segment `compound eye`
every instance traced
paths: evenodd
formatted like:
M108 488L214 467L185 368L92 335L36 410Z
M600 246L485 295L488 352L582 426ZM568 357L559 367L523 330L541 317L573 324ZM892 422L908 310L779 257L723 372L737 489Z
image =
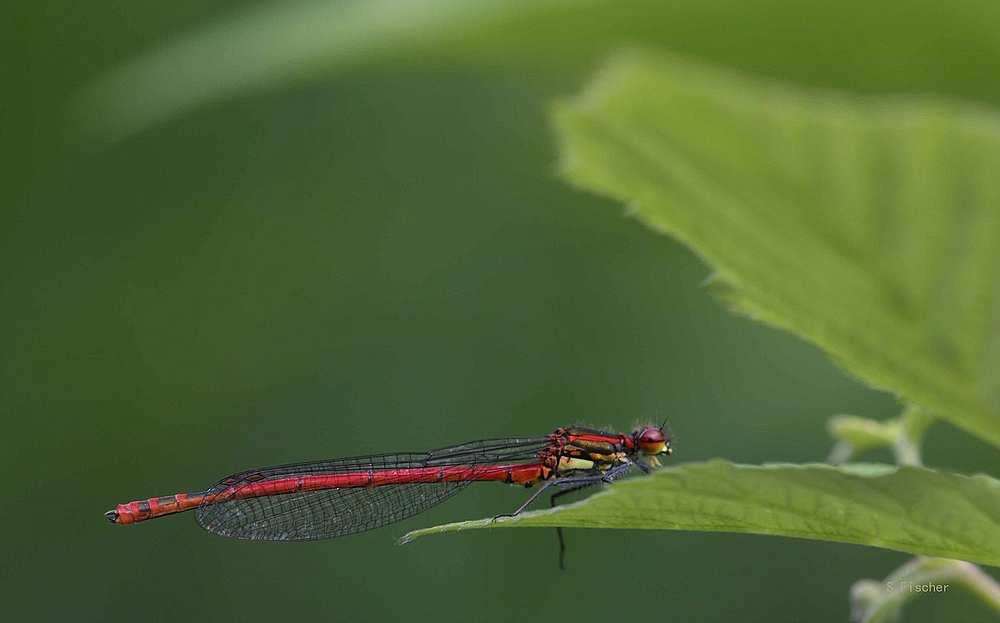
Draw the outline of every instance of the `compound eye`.
M640 449L644 454L653 455L663 452L666 444L666 437L662 429L656 428L646 428L640 434L638 438L638 444Z

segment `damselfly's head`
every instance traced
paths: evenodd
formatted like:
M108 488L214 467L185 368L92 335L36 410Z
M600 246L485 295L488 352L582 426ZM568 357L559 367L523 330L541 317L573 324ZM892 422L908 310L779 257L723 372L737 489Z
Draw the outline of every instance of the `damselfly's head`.
M635 442L642 454L651 457L662 454L668 455L672 454L672 438L669 434L665 432L663 427L648 426L637 430L633 433Z

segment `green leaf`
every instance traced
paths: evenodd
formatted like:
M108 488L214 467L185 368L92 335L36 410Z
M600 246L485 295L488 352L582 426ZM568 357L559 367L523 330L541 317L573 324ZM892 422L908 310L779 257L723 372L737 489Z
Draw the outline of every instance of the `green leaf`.
M1000 566L1000 481L984 475L970 476L923 468L857 464L837 467L821 464L751 466L717 460L662 469L648 477L639 477L615 484L579 503L523 514L517 518L461 522L414 531L401 538L402 543L427 534L478 528L528 527L583 527L693 530L778 535L868 545L918 554L953 558Z
M1000 179L1000 123L995 112L955 102L913 97L870 99L767 83L679 59L637 51L617 55L582 95L557 104L553 118L562 144L562 175L574 185L628 203L630 214L689 246L715 270L709 287L734 308L750 317L805 336L851 372L876 387L890 390L996 445L1000 445Z

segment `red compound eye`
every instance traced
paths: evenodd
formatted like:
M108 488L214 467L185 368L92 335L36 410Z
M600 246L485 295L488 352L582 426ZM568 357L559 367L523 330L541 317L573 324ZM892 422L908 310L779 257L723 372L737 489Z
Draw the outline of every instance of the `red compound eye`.
M646 428L640 434L638 438L638 444L641 451L646 454L653 455L661 453L664 449L666 445L666 437L662 429L656 428Z

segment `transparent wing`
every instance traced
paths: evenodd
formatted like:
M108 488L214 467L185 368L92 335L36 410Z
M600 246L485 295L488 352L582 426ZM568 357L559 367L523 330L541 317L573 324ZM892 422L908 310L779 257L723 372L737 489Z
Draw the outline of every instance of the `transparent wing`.
M196 511L197 522L206 530L227 537L254 540L304 541L336 537L372 530L413 516L425 511L457 493L470 483L476 467L538 460L539 452L551 443L547 437L484 440L434 450L423 454L407 453L378 455L301 463L247 471L227 477L209 489ZM262 483L287 483L303 476L322 476L392 471L403 481L409 471L437 467L468 467L470 480L458 479L442 482L402 482L372 486L353 486L242 497L240 492L260 491Z

